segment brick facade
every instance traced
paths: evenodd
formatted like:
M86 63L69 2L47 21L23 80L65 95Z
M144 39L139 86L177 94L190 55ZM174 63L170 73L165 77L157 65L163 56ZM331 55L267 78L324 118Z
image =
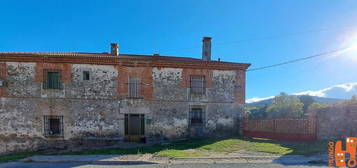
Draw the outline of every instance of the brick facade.
M138 77L140 80L140 85L141 87L140 94L143 98L147 100L151 100L152 98L153 89L152 82L153 81L152 76L152 68L150 67L130 67L118 66L117 69L119 73L118 78L118 93L120 94L120 98L126 98L128 95L128 82L129 77Z
M245 71L250 64L233 63L213 61L203 61L199 59L176 57L132 55L119 54L119 56L112 56L107 54L69 53L0 53L0 79L4 79L9 85L0 88L1 105L0 112L0 143L5 143L7 149L0 149L0 154L10 152L36 150L49 147L60 143L73 145L92 139L122 139L128 137L127 130L129 126L125 123L129 116L143 116L140 124L145 124L141 129L144 137L148 139L178 139L198 136L227 135L237 134L239 129L238 124L243 112L243 106L245 99ZM45 133L45 119L52 116L61 117L62 127L61 137L48 137ZM205 75L205 93L197 95L190 93L190 75ZM62 88L49 89L42 87L46 79L46 71L60 71L60 80L63 84ZM129 77L135 77L140 79L140 98L128 98L128 83ZM192 107L202 108L202 124L194 127L190 125L190 112ZM90 73L90 80L83 79L83 71Z
M45 63L40 62L36 63L36 69L35 67L36 75L35 73L36 82L42 82L46 81L46 74L45 72L53 70L59 71L61 75L61 81L66 83L71 82L71 64L69 63Z
M0 80L5 80L6 78L6 73L7 75L6 68L6 64L4 63L0 63ZM6 87L4 86L0 86L0 97L6 96L7 95L6 92Z

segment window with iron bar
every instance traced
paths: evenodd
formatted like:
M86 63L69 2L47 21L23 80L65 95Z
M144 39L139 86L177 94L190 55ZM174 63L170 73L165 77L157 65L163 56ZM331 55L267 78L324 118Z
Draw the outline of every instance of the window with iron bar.
M48 116L44 116L44 135L47 136L63 136L63 116L56 116L50 115Z
M140 96L140 79L136 77L129 77L128 90L128 97L131 98L139 98Z
M45 73L45 77L46 81L43 84L43 88L46 89L63 89L62 85L60 72L56 71L46 71Z
M205 114L203 108L204 107L192 107L191 109L190 107L189 117L190 125L204 125L205 121Z
M190 76L190 93L197 94L204 94L205 92L205 76L201 75L192 75L194 76Z

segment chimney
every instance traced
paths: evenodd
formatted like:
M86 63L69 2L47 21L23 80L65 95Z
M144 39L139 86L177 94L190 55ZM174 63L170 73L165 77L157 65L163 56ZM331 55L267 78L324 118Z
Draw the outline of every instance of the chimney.
M111 55L116 56L120 55L119 54L119 50L118 45L117 43L111 43Z
M211 60L211 39L213 38L209 37L203 37L203 38L202 42L203 40L202 55L202 60L209 61Z

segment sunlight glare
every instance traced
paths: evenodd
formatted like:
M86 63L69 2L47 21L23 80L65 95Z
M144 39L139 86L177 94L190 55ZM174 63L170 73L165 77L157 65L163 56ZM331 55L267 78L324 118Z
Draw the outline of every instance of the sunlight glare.
M344 43L349 47L345 50L341 52L345 55L344 57L350 61L357 62L357 34L351 37L354 37Z

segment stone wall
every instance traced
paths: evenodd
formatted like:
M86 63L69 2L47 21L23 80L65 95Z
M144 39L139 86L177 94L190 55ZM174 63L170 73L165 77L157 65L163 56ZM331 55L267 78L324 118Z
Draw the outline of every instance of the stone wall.
M227 135L236 135L239 131L238 123L243 109L244 95L236 96L245 92L245 79L242 71L230 70L221 70L170 68L126 67L107 65L49 63L29 63L7 62L0 65L6 68L6 73L0 74L7 81L8 85L2 89L0 101L0 142L2 146L0 153L39 150L61 142L71 145L89 139L122 139L124 135L124 114L145 114L145 137L176 139L198 136ZM63 116L63 137L44 137L44 116ZM60 71L64 89L59 90L51 89L43 89L43 83L45 79L43 71L54 69ZM201 95L190 95L189 80L189 75L206 75L206 92ZM128 99L127 81L129 76L138 76L141 80L141 99ZM189 111L192 106L201 106L204 110L204 124L198 127L189 126ZM89 71L91 80L83 80L83 71Z
M335 105L333 106L324 108L316 110L317 120L317 135L318 139L325 140L332 140L337 139L342 140L349 136L353 137L357 137L357 131L356 127L357 123L357 105Z

